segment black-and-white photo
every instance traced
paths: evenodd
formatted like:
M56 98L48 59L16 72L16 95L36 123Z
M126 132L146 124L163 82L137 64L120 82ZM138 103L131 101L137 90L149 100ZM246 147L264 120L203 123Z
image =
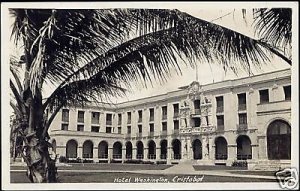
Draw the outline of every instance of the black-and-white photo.
M297 189L299 185L299 161L298 76L298 34L298 3L244 3L155 2L114 2L92 3L72 2L66 3L1 3L1 70L2 176L3 189L42 189L46 182L48 189L222 189Z

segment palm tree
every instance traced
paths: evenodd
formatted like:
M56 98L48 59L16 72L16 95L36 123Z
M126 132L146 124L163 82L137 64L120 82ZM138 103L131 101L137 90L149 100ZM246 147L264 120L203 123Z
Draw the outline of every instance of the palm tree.
M169 74L172 67L180 74L180 66L177 59L187 60L186 64L192 67L199 61L221 64L224 68L228 68L237 71L240 66L247 70L250 64L259 65L268 60L267 52L269 44L246 36L237 32L197 18L177 10L141 9L119 9L81 10L11 9L10 12L14 19L12 34L15 44L22 47L24 51L14 63L25 70L23 84L15 71L15 67L10 67L14 78L10 80L10 86L14 99L10 102L16 114L17 127L13 130L23 139L23 146L19 148L22 156L28 167L27 175L32 182L57 182L55 162L49 157L48 148L50 147L48 131L50 125L58 111L64 106L102 100L107 95L123 95L132 80L154 81L154 79L164 80ZM53 84L55 88L49 97L44 98L42 89L48 84ZM48 117L46 110L50 111Z

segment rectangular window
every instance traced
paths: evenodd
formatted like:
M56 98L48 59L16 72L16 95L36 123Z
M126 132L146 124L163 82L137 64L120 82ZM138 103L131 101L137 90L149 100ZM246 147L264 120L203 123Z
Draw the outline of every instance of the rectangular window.
M149 109L150 113L150 120L148 121L152 121L150 122L154 121L154 108L151 108Z
M131 126L127 126L127 134L131 134Z
M106 124L108 125L112 125L112 114L108 113L106 115Z
M91 118L91 123L94 124L99 124L100 113L98 112L92 112L91 115L92 113Z
M259 90L260 99L260 103L268 103L269 101L269 90L267 89L263 90Z
M179 116L179 104L177 103L178 104L173 104L174 114L174 118L178 118Z
M175 120L173 121L174 125L174 130L179 130L179 120Z
M138 133L142 133L142 125L138 125Z
M197 118L193 118L194 123L194 127L200 127L201 122L199 117L195 117Z
M246 93L240 93L242 94L237 94L238 98L238 110L246 110Z
M163 120L167 119L167 106L162 106L162 118Z
M118 116L118 125L121 125L122 123L122 114L119 113Z
M142 110L139 110L138 113L138 123L141 123L142 121Z
M77 131L84 131L84 125L77 125Z
M65 122L69 122L69 110L67 109L62 109L62 121Z
M91 128L91 132L99 132L100 128L99 126L92 126Z
M66 131L68 131L68 124L61 124L61 130Z
M217 112L218 113L222 113L224 111L224 107L223 96L220 96L216 97Z
M106 127L106 133L112 133L112 127Z
M131 124L131 112L127 112L127 124Z
M167 131L167 122L162 122L162 131Z
M154 132L154 124L150 124L150 132Z
M118 127L118 134L121 134L121 127Z
M78 121L76 122L83 123L84 123L84 111L78 111Z
M222 115L218 115L217 118L217 129L220 130L224 130L224 116Z
M194 107L195 113L193 113L199 115L200 113L200 100L194 100Z
M245 113L241 114L239 114L239 123L240 125L244 125L247 124L247 114Z
M287 86L282 87L284 88L285 100L291 100L291 85Z

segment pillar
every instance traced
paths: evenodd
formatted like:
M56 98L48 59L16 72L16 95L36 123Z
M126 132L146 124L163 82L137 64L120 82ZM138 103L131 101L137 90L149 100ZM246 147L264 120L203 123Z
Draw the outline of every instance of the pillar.
M132 151L132 159L137 159L137 148L134 148L133 146Z
M167 164L171 164L172 154L173 150L172 152L172 147L168 146L167 149ZM169 145L169 142L168 143Z
M161 148L160 147L156 147L156 160L160 160Z
M93 150L93 161L96 162L97 162L98 158L98 147L94 147Z
M259 148L257 144L251 144L252 152L252 159L257 160L258 158L258 156Z
M113 148L108 148L108 163L110 163L112 159L113 152Z
M189 137L188 137L186 141L187 147L186 145L187 151L187 159L191 159L190 154L191 156L192 151L191 148L191 141Z
M267 145L266 136L258 136L258 158L264 160L266 160L268 158L267 155Z
M147 159L148 159L148 148L145 148L145 146L143 152L144 156L144 160Z
M123 164L126 159L126 148L124 145L122 148L122 155L121 153L122 157L122 162Z
M83 147L82 146L78 146L77 151L77 157L81 158L82 160L83 156Z
M228 145L228 152L227 165L230 166L233 161L237 159L236 153L237 147L238 146L231 144L233 145Z

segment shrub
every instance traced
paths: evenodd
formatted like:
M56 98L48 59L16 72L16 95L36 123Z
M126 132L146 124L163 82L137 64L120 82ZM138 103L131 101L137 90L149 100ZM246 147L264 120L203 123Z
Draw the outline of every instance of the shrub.
M247 161L234 161L231 166L234 167L248 167L248 165Z

